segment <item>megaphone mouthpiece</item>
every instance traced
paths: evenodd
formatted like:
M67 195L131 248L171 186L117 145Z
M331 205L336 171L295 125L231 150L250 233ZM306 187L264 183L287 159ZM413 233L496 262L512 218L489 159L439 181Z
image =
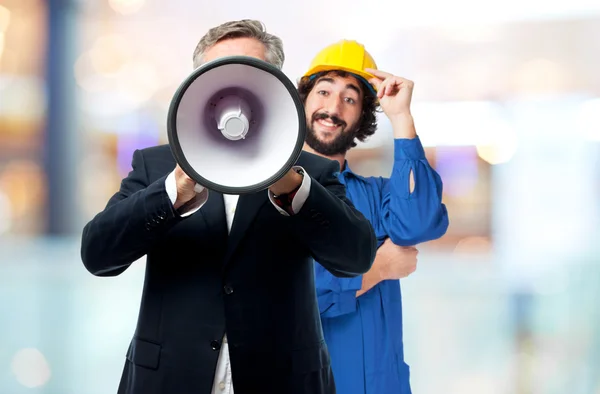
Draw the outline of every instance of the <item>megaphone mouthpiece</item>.
M244 139L249 130L251 118L251 110L249 105L243 98L236 95L229 95L221 98L216 104L214 110L215 118L217 126L225 138L232 140L237 140Z

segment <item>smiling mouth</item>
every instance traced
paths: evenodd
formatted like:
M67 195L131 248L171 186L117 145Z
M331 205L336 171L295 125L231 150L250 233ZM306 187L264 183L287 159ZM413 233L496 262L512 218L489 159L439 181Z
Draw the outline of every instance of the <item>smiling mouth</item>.
M330 130L334 130L341 126L340 124L337 124L328 119L319 119L315 121L322 126Z

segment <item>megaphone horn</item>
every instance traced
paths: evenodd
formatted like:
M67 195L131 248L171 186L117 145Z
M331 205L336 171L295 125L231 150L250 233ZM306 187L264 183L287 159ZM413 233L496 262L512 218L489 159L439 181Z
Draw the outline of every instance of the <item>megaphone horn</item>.
M168 113L167 128L170 147L177 162L186 174L199 184L209 189L226 194L246 194L264 190L284 176L296 162L301 153L306 133L304 106L295 86L282 71L268 63L256 58L244 56L232 56L217 59L207 63L194 70L183 82L174 94Z

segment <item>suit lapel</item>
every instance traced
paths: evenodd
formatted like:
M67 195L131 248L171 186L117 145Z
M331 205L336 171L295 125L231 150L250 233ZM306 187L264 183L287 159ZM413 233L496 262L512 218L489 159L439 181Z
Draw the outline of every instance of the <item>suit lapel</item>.
M247 195L241 195L238 200L235 214L228 240L228 246L225 258L225 266L226 266L238 247L242 239L243 239L261 207L267 202L268 202L267 191L263 191Z

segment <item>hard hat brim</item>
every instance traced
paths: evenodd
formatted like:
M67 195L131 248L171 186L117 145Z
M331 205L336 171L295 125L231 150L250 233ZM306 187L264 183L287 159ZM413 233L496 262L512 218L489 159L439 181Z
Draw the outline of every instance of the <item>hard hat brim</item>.
M370 91L376 95L377 89L368 81L376 76L361 70L357 70L337 65L333 66L321 65L322 66L315 67L307 71L302 77L314 77L316 74L329 71L344 71L352 74L363 82L367 86Z

